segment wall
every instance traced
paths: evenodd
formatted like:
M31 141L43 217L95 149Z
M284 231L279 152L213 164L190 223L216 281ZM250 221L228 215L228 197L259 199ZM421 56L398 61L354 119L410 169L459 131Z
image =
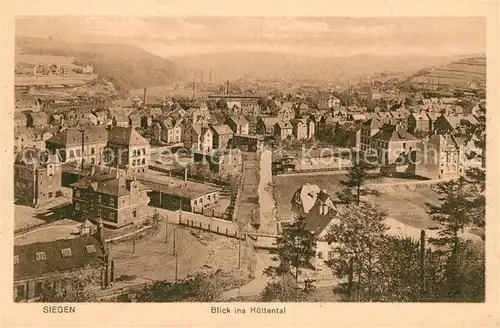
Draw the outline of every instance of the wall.
M230 221L214 218L207 217L202 215L198 215L190 213L189 217L185 216L181 217L179 224L182 225L207 231L230 237L242 239L246 239L244 232L240 232L240 228L238 224Z

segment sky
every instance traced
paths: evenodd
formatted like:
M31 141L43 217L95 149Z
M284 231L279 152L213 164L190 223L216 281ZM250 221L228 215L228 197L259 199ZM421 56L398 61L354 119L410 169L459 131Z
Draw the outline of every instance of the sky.
M486 53L486 20L482 18L455 17L451 18L438 17L432 18L349 18L331 17L327 18L297 17L286 18L272 17L267 18L249 17L188 17L184 18L164 17L125 17L34 16L16 18L16 36L50 37L72 42L120 43L138 46L156 55L166 57L237 51L257 51L290 53L320 57L339 56L349 56L362 54L383 55L402 55L445 56L478 53Z

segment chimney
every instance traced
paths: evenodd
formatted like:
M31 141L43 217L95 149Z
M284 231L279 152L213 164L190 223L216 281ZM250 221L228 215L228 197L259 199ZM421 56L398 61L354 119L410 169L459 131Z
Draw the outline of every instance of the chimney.
M146 100L147 88L144 88L143 99L143 104L145 105L146 104Z
M229 94L229 81L226 81L226 83L225 94Z
M92 165L91 168L91 174L90 175L92 176L96 174L96 169L95 165Z

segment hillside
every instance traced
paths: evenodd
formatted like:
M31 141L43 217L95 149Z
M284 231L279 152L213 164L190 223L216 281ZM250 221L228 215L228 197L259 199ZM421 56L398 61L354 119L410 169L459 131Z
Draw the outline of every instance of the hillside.
M351 79L356 79L360 76L386 71L408 73L412 73L424 67L431 65L442 65L456 58L444 57L404 56L386 56L362 55L347 57L314 57L286 54L263 52L227 52L229 53L209 54L192 56L174 57L168 58L179 65L179 69L188 72L204 70L204 80L208 81L210 68L217 82L236 79L243 77L248 77L260 79L278 79L295 80L314 79L320 81L345 81Z
M472 56L458 60L452 62L438 67L424 69L413 75L408 81L413 84L437 86L438 82L440 86L453 86L468 87L472 84L479 86L486 84L486 57L483 55L478 55L476 56Z
M163 58L149 53L137 47L125 45L110 44L69 43L50 39L20 37L16 39L16 53L24 55L45 55L73 57L77 63L88 64L94 66L95 73L112 82L118 91L125 93L132 89L161 85L166 83L171 80L176 78L177 72L176 65L172 62Z

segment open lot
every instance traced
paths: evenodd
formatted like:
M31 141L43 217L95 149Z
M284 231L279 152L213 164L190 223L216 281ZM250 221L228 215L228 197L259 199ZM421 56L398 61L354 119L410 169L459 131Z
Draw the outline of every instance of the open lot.
M419 229L429 227L431 223L429 216L426 211L426 202L433 203L437 201L437 194L426 188L420 188L416 189L406 185L388 185L383 183L392 182L396 182L395 179L384 179L375 187L380 193L380 197L374 197L368 198L375 204L388 211L389 216L400 222ZM274 187L273 192L277 207L277 215L279 220L286 220L293 217L290 204L293 194L303 185L307 183L318 185L321 189L326 191L334 199L336 192L341 190L340 181L345 179L345 175L319 175L313 176L309 175L307 176L278 176L273 178ZM398 178L399 182L403 181Z

